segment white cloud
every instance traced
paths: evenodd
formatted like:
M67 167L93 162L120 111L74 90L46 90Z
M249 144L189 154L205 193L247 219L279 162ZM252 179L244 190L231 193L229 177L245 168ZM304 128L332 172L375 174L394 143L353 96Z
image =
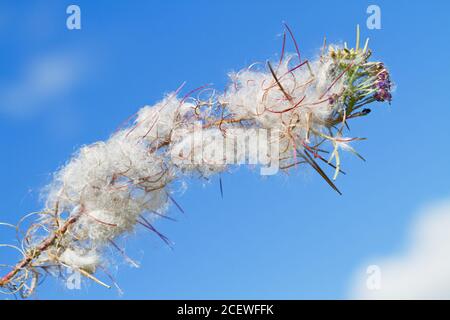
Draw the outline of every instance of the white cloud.
M79 81L85 68L83 60L80 56L69 53L53 53L44 56L38 57L29 62L22 71L21 75L16 79L4 84L0 88L0 112L15 116L20 116L29 115L50 105L57 99L63 97L69 93Z
M372 270L366 273L368 264L356 273L351 289L351 298L362 299L450 299L450 199L430 206L420 212L411 228L406 249L399 254L379 259L373 259L371 263L379 266L381 283L379 290L368 290L367 281L374 280Z

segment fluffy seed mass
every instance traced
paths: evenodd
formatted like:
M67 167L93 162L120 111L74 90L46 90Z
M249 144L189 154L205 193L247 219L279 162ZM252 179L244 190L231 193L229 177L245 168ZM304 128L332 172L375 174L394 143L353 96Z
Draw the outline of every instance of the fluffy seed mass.
M105 248L111 246L123 252L114 242L119 237L132 231L138 226L143 226L167 241L152 225L155 219L165 215L170 203L175 201L171 195L173 182L185 176L207 177L227 170L230 165L241 164L248 154L236 142L245 133L248 149L254 147L256 154L252 164L260 165L264 169L286 170L304 164L311 166L332 188L339 192L333 181L341 171L339 152L345 150L357 153L349 144L359 138L345 137L348 120L366 115L371 111L364 107L374 101L391 101L391 84L389 74L382 63L368 61L371 53L367 46L359 48L359 39L355 48L329 46L314 60L301 60L299 53L287 55L283 51L279 60L251 66L229 75L230 82L222 94L209 87L202 87L182 97L178 89L154 105L143 107L135 114L131 123L121 127L107 140L82 147L54 176L52 182L44 191L45 207L25 235L21 244L22 260L0 279L0 287L27 293L33 291L41 270L53 272L62 268L70 268L100 283L93 275L106 264ZM333 178L325 174L323 167L331 167ZM252 140L257 132L258 139Z

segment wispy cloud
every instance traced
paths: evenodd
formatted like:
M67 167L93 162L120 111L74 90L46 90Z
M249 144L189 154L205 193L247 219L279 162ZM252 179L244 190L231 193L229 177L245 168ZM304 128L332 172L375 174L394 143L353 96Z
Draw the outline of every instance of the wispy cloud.
M2 81L4 83L0 87L0 113L16 116L28 116L44 109L55 103L59 99L69 94L79 83L86 69L86 66L82 57L73 53L59 52L48 54L31 59L20 71L18 76L8 82Z
M373 259L372 263L376 264L379 268L380 287L376 290L367 284L369 277L374 276L366 273L366 266L356 273L351 289L351 298L364 299L450 299L450 199L430 205L421 211L411 227L406 249L402 253L379 259Z

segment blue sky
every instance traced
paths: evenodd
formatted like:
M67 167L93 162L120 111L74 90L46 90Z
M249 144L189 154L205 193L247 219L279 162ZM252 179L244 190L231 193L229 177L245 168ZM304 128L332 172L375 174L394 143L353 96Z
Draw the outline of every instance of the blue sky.
M39 190L50 181L51 175L82 145L107 138L121 122L143 105L156 103L166 92L174 90L185 80L189 89L211 82L222 89L227 82L226 74L255 62L277 57L281 46L282 21L286 21L294 31L304 56L314 57L325 34L329 42L353 41L356 23L362 25L362 35L370 37L375 60L383 60L389 68L397 87L392 105L378 104L364 121L354 121L351 132L370 138L356 146L368 161L364 163L350 155L345 156L346 176L341 176L337 183L344 195L339 197L310 169L301 168L287 175L265 178L245 168L223 176L224 200L220 198L218 180L208 182L190 181L188 190L177 199L187 213L182 215L173 207L170 212L179 222L159 221L158 226L175 244L174 250L169 249L153 235L141 230L127 239L127 253L141 262L139 270L121 264L115 274L124 296L91 283L79 290L67 290L61 281L48 279L38 291L37 298L114 298L140 299L148 298L347 298L354 271L378 257L402 250L405 235L417 209L423 205L449 196L448 141L448 76L450 69L448 36L450 4L446 1L286 1L170 1L120 1L74 1L81 9L83 29L70 31L66 27L68 1L2 2L0 8L0 133L2 180L0 187L0 221L15 222L25 213L40 209ZM382 30L368 30L365 26L368 4L378 4L382 13ZM9 242L13 235L2 228L0 235L1 242Z

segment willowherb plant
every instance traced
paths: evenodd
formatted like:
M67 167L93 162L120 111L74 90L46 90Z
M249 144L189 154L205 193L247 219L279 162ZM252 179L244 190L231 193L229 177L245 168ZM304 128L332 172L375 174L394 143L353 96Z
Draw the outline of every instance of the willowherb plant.
M0 279L0 286L7 292L29 294L33 292L42 272L56 274L65 268L72 269L97 282L106 285L95 276L98 270L105 270L105 247L112 246L124 255L124 251L114 242L118 237L132 231L139 225L153 231L167 243L167 238L158 232L152 224L156 218L165 216L170 201L179 206L170 194L174 181L186 175L204 177L220 173L246 155L237 145L229 142L239 138L242 132L265 130L271 133L266 145L258 148L259 156L256 162L285 170L304 163L311 166L335 190L340 193L333 182L341 171L340 150L347 150L359 156L349 143L360 138L349 138L344 136L348 120L367 115L371 111L364 106L377 101L391 101L391 85L389 73L382 63L368 61L371 54L367 40L363 48L359 44L359 28L355 48L324 45L321 53L316 60L302 60L295 39L287 25L283 37L283 47L279 60L262 65L255 64L238 72L230 74L230 83L223 94L206 87L195 90L181 98L177 97L181 88L153 106L145 106L136 113L131 124L122 126L106 141L84 146L55 174L52 182L45 190L45 206L43 210L25 217L36 217L21 239L19 246L8 246L18 250L24 257ZM286 35L291 35L297 53L290 55L285 54ZM335 175L330 179L319 164L330 165ZM20 229L21 221L15 228Z

